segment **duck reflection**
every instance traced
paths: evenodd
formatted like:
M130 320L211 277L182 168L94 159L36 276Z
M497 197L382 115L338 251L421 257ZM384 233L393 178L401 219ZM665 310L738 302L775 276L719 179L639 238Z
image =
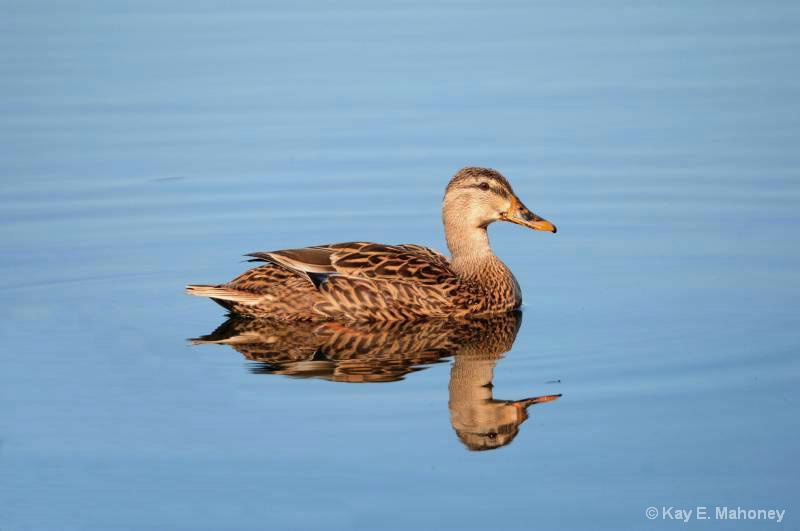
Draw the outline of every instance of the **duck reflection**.
M259 363L250 370L259 374L277 374L300 378L323 378L331 381L356 383L373 382L391 382L401 380L408 374L453 357L449 386L449 406L451 423L458 437L469 450L489 450L508 445L518 434L520 426L528 417L528 408L532 405L555 400L559 394L512 400L500 400L493 397L493 371L499 359L512 347L521 322L521 312L514 312L485 319L363 323L347 324L331 322L289 322L232 317L210 334L191 341L196 344L227 344L250 360Z

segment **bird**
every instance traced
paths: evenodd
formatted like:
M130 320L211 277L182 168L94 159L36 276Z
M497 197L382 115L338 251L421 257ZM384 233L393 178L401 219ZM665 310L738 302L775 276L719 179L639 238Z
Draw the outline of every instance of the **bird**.
M486 227L497 221L511 222L534 230L556 233L555 225L530 211L515 194L507 178L494 168L466 167L457 171L447 185L443 199L442 218L447 246L451 254L450 258L433 249L415 244L392 245L358 241L246 254L250 261L263 263L222 285L186 285L186 293L210 298L235 315L283 320L332 321L400 321L430 318L458 318L493 315L514 310L521 306L522 296L519 284L510 270L492 251Z

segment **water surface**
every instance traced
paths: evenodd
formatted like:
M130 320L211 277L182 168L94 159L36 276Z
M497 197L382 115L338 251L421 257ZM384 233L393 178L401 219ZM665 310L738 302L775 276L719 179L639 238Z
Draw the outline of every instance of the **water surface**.
M798 70L800 9L793 2L707 2L701 6L595 2L409 3L388 7L366 2L277 4L200 2L110 3L5 2L0 19L0 267L2 353L0 357L0 518L1 529L478 529L643 529L684 525L645 518L647 506L785 508L784 522L691 521L684 527L700 529L798 527L798 391L800 223L800 81ZM514 339L484 359L462 356L452 344L429 346L452 332L409 334L429 342L388 361L392 348L344 366L330 349L291 366L245 357L227 345L192 345L186 340L211 333L226 320L219 306L181 294L184 283L226 281L249 266L239 257L246 252L351 240L422 244L445 249L439 212L443 186L464 165L494 166L508 176L524 203L560 227L555 237L509 225L490 228L493 247L516 274L524 294L523 317ZM505 402L561 394L560 399L528 407L528 418L494 437L465 435L463 415L471 403ZM453 386L463 373L495 387Z

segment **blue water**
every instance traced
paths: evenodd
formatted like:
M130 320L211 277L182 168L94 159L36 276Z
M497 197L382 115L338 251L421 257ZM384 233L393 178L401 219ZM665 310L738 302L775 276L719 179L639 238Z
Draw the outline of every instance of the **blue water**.
M680 3L590 2L295 3L229 2L3 2L0 6L0 335L0 530L384 529L739 529L798 528L800 329L800 149L800 6L790 1ZM559 393L560 399L533 407L509 445L471 452L453 429L449 386L458 354L425 364L389 383L355 383L278 375L225 345L190 345L186 339L210 333L226 319L221 307L181 293L186 282L225 282L246 268L242 253L357 239L445 247L438 209L448 177L465 164L496 167L509 178L524 203L559 226L555 236L508 225L491 227L492 246L513 270L524 293L523 321L511 349L495 361L492 396L503 401ZM786 510L783 521L650 521L644 513L649 506L694 509L698 506Z

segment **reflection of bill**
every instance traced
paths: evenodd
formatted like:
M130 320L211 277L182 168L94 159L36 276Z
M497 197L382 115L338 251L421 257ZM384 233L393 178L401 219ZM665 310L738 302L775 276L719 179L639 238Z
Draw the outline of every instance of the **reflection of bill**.
M504 353L511 349L521 322L521 312L513 312L484 319L344 324L333 322L289 322L235 318L229 319L209 335L193 340L196 344L227 344L249 359L260 363L252 372L264 374L278 374L303 378L318 378L351 383L400 381L408 374L454 355L449 388L451 421L460 440L471 450L493 449L510 443L518 433L519 427L528 417L527 408L534 404L553 400L561 395L551 395L513 401L495 400L492 396L493 369Z

